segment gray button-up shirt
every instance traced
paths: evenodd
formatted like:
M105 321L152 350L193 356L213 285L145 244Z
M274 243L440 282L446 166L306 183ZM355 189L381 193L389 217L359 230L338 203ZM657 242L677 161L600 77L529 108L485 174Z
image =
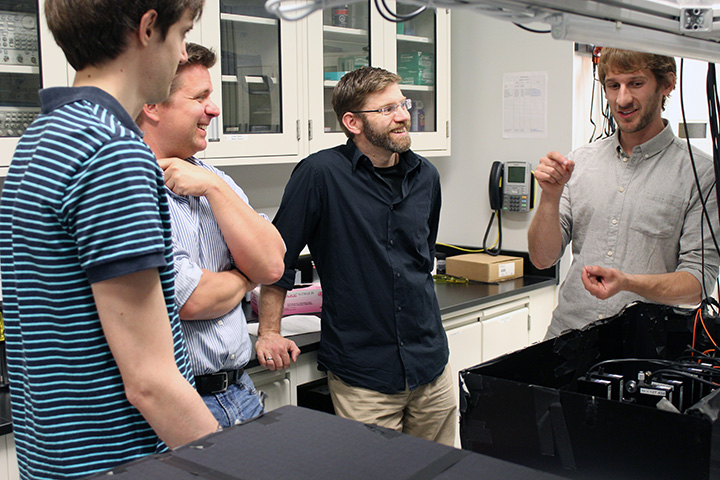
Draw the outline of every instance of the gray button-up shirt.
M560 205L560 215L564 249L571 241L573 258L567 277L560 289L558 306L554 312L547 337L555 336L569 328L580 328L595 320L615 315L628 303L644 299L630 292L621 292L606 300L596 299L584 288L580 276L584 265L598 265L634 274L659 274L680 271L688 272L705 284L708 294L712 293L718 272L718 256L706 221L701 230L702 208L686 143L674 135L667 125L664 130L646 143L635 147L629 158L620 147L617 133L611 137L576 149L567 157L575 161L575 169L565 188ZM714 179L713 165L709 156L695 149L693 154L703 196L707 198L706 206L714 229L718 233L718 210L715 191L711 189Z

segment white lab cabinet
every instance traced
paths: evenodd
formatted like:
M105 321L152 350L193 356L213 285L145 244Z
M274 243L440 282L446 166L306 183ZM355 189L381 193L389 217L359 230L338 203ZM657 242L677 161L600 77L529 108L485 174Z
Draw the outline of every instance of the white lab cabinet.
M200 21L190 33L187 39L214 48L219 60L211 70L214 92L212 98L220 106L221 114L208 128L208 148L197 155L218 166L293 163L316 151L346 142L332 110L331 99L333 88L341 74L365 64L382 67L404 74L402 90L413 102L412 149L423 156L448 156L450 151L450 14L448 10L430 8L414 19L402 24L395 24L382 19L372 2L353 3L348 6L350 16L346 23L338 22L332 6L298 21L282 21L264 10L264 0L207 1ZM0 9L0 30L14 34L24 51L0 49L0 176L5 175L20 135L40 110L39 99L35 92L42 87L71 85L75 73L54 41L37 3L23 2L11 12ZM422 77L415 71L406 69L405 58L414 53L432 64L431 73ZM404 15L418 8L389 1L388 6Z
M482 362L482 352L483 326L481 321L481 314L477 312L471 312L470 314L462 315L452 320L452 326L448 325L450 321L446 322L446 330L449 347L449 363L453 381L452 381L454 396L457 405L459 401L459 385L458 380L460 371L469 366L476 365ZM455 446L460 447L459 428L455 436Z
M314 152L347 142L331 107L332 90L343 73L365 65L379 66L398 72L406 56L416 54L433 65L426 67L427 76L421 77L416 71L405 69L402 88L406 96L414 101L412 136L413 150L425 156L450 154L450 15L447 10L430 8L401 27L383 19L370 1L326 8L297 21L280 20L264 10L264 0L230 0L222 2L207 2L199 24L189 37L218 52L219 61L210 71L215 90L212 97L222 112L208 128L208 149L198 155L216 166L282 163L293 163ZM409 7L388 2L389 7L404 12ZM347 13L341 16L337 14L338 7Z

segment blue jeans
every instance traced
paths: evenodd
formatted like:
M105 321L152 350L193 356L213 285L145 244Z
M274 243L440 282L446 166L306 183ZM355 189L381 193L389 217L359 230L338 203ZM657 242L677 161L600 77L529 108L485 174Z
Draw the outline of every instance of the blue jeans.
M235 384L229 386L227 390L221 393L201 396L208 408L222 427L225 428L238 424L264 413L264 402L249 376L245 371Z

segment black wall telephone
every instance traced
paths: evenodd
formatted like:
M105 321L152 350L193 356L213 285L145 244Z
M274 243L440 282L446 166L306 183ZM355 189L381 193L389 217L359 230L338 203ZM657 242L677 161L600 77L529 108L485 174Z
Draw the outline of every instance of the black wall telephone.
M489 197L491 209L495 211L503 210L508 211L527 212L534 207L534 179L531 163L518 161L506 162L495 161L492 165L489 178Z

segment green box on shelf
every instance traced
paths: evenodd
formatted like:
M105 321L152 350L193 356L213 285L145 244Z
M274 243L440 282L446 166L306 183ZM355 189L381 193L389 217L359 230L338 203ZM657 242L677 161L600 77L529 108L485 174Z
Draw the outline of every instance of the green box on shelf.
M435 77L434 69L421 67L415 69L401 66L402 67L398 67L398 75L400 75L402 79L400 83L407 85L434 85Z
M426 53L421 51L416 51L414 52L400 53L398 59L398 68L405 67L415 70L421 68L430 69L434 70L434 55L430 53Z

